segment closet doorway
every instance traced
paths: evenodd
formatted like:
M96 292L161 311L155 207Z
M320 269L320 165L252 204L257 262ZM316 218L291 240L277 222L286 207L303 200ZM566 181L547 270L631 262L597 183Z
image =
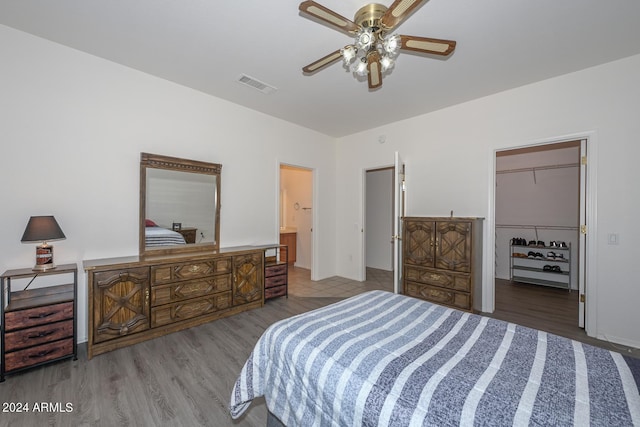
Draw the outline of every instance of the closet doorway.
M288 257L290 265L310 270L313 279L313 226L314 222L313 207L313 184L314 174L312 169L284 164L280 164L280 244L287 244L289 249Z
M586 140L572 140L496 152L495 225L495 312L511 313L534 326L551 331L584 327L584 304L579 301L584 294L585 240L581 225L585 223L586 176L583 158L586 154Z
M372 269L387 272L393 272L393 244L392 237L394 233L393 219L394 215L394 167L385 167L367 170L365 176L365 215L364 238L366 275L372 274Z

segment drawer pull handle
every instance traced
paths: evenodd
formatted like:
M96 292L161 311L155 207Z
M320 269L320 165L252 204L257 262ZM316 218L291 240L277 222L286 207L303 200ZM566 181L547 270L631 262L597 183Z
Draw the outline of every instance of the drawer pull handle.
M200 266L196 265L192 265L190 268L190 271L196 273L194 272L198 272L200 270Z
M54 330L46 331L42 331L34 335L27 336L28 339L35 339L45 337L55 333L56 331L57 333L57 329L52 329Z
M48 350L45 350L40 352L36 354L30 355L27 357L32 358L40 358L48 355L54 352L55 350L56 349L52 349Z
M55 312L43 313L42 313L36 316L30 316L27 318L32 319L40 319L48 317L53 315L57 313L57 312L53 311Z
M430 276L431 280L440 280L441 276L438 274L431 274Z

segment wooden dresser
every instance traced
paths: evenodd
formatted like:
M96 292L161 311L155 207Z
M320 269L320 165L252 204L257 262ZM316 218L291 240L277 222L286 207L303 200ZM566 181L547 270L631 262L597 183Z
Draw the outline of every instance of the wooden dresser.
M403 223L403 282L404 294L437 303L468 311L481 311L482 269L482 218L428 217L405 217Z
M88 358L102 353L262 306L264 302L264 247L249 247L225 248L215 252L143 257L139 256L85 261L84 266L88 276L89 323Z

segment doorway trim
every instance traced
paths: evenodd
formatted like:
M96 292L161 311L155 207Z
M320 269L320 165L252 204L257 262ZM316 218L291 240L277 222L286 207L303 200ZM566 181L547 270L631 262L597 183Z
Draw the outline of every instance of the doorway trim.
M485 257L482 303L483 311L493 313L495 309L495 202L496 176L496 154L500 151L557 143L575 140L587 140L587 154L586 217L587 232L586 237L585 266L578 266L585 269L585 330L588 336L597 337L597 308L594 300L597 293L597 160L598 147L596 131L587 131L579 133L531 141L522 145L497 148L491 151L489 161L490 179L489 192L489 214L486 222L484 251Z

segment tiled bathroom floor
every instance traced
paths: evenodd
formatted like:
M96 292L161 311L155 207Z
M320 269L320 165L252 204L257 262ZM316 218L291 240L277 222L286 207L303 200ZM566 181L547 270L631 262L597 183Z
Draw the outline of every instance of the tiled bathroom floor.
M288 273L289 295L304 297L349 297L370 290L382 290L393 291L393 273L389 271L367 268L365 282L360 282L336 276L318 281L311 281L310 276L310 270L297 267L290 267Z

